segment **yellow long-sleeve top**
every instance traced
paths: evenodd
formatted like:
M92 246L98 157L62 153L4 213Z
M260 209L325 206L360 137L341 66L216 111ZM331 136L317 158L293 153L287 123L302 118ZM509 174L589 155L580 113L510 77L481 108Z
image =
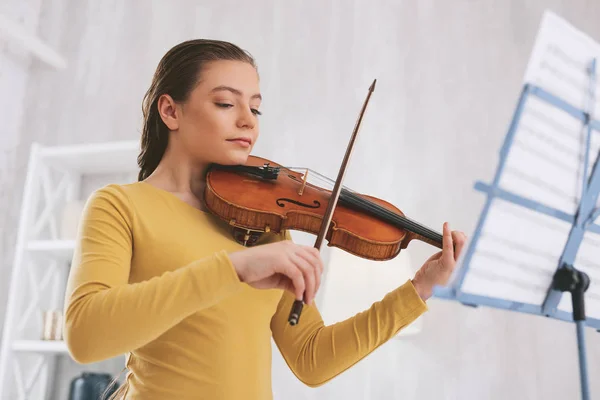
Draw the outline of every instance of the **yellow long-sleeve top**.
M428 310L409 280L367 309L344 321L326 327L315 305L305 306L298 325L290 326L287 321L294 296L287 291L254 289L240 280L227 254L244 248L232 238L227 224L181 200L173 194L142 181L123 185L111 184L96 190L87 201L80 226L65 298L65 337L71 356L80 363L90 363L127 353L126 399L232 399L259 400L272 399L271 378L271 337L297 379L310 386L321 385L352 366ZM260 244L291 238L285 233L264 235Z

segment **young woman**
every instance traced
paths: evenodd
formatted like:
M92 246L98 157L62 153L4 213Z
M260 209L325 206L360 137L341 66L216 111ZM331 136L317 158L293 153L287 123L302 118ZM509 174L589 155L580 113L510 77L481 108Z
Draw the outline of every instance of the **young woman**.
M244 247L233 239L229 226L207 212L203 203L204 177L209 163L244 164L258 137L261 98L257 70L251 55L230 43L211 40L191 40L175 46L161 59L143 103L144 118L138 182L122 185L112 184L96 190L88 200L82 219L67 288L65 310L65 337L71 356L80 363L89 363L128 353L126 381L117 393L120 399L271 399L271 337L294 374L308 386L319 386L345 371L407 326L428 309L425 302L431 295L433 286L446 283L465 242L464 234L443 226L443 250L427 260L412 280L408 280L366 310L347 320L326 327L313 300L319 288L324 267L317 250L291 242L289 233L265 234L253 247ZM299 325L291 326L287 319L295 299L306 301Z

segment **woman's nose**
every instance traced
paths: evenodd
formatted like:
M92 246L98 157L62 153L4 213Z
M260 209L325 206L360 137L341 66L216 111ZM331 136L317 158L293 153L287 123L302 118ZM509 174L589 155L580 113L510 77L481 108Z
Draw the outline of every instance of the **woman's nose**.
M239 114L237 123L239 128L244 128L253 129L256 123L255 117L251 110L246 110L248 111L243 111Z

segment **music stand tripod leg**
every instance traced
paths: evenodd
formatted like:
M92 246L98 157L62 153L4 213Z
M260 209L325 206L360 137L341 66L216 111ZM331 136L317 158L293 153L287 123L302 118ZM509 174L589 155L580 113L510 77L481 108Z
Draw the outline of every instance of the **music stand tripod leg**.
M576 325L578 346L580 375L581 392L583 400L589 400L590 396L588 379L587 374L587 362L585 348L585 293L589 287L590 283L590 279L588 275L583 272L578 270L571 266L563 265L562 268L557 269L553 278L553 289L563 292L570 292L572 300L573 318Z

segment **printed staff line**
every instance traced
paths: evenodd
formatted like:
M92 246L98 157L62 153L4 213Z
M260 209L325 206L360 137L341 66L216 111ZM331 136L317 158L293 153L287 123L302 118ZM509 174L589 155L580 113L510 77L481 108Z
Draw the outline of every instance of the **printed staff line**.
M583 100L588 101L589 94L587 96L588 86L584 83L577 82L577 80L572 77L562 73L548 63L546 62L542 62L541 69L547 70L550 76L546 80L556 79L569 86L571 90L571 93L563 93L562 96L565 97L570 96L571 98L575 94L580 95L582 93L586 93L586 98Z
M591 286L594 286L595 284L600 285L600 268L592 263L591 265L588 260L582 260L581 258L577 258L574 263L575 267L582 270L588 274L591 280Z
M576 206L578 203L578 198L563 191L559 188L549 183L528 175L512 167L508 166L505 169L505 175L512 175L539 188L544 190L566 200Z
M520 129L524 132L549 145L556 151L561 152L570 157L575 159L576 162L579 163L583 162L584 158L582 154L578 151L565 146L546 133L534 129L526 124L521 124Z
M597 270L600 272L600 266L596 265L594 262L587 258L583 257L580 256L574 263L579 265L583 268L594 271Z
M555 232L562 237L566 237L570 228L570 224L564 221L552 218L528 209L503 200L496 200L496 204L494 205L494 209L497 210L506 215L510 218L530 221L535 227L537 229L542 226Z
M589 300L597 302L600 302L600 294L592 292L586 292L586 301Z
M520 271L525 271L531 275L537 277L541 276L547 278L551 278L556 270L556 266L550 270L547 270L539 266L533 264L527 263L520 261L514 260L493 251L487 250L476 250L475 255L492 260L500 261L506 264L515 266L520 268Z
M558 58L563 60L565 62L572 65L578 69L583 70L587 69L587 65L582 61L576 59L569 55L561 48L554 43L550 43L546 48L546 52L554 55Z
M580 161L572 164L566 164L559 160L561 158L550 158L547 153L543 153L527 144L525 144L521 138L517 137L514 142L517 147L545 161L553 166L557 166L570 174L574 174L577 178L576 182L578 183L576 190L579 190L580 186L579 184L580 178L584 172L583 167L583 163L584 159L583 155L579 157L574 157L570 154L571 158L575 158ZM592 170L595 160L592 156L588 164L588 172ZM596 153L590 152L592 154Z
M587 130L585 125L580 120L571 117L572 121L577 124L577 128L571 128L545 114L545 112L536 108L529 108L523 115L523 121L530 117L537 122L546 125L551 131L548 136L565 138L569 141L575 142L578 146L582 146L587 138ZM592 149L600 150L600 132L596 130L591 130L591 143ZM530 127L529 122L525 123L521 121L520 126L526 126Z
M486 232L481 235L481 239L491 238L491 240L501 243L511 248L511 250L517 250L523 253L528 254L532 254L546 260L550 263L557 263L559 258L551 254L540 250L536 248L523 245L522 242L516 242L489 232Z
M582 166L575 162L575 166L565 163L557 158L553 158L549 156L545 153L543 153L538 150L533 148L529 145L525 143L519 138L515 138L514 143L515 146L532 155L539 159L541 159L554 166L556 166L571 174L579 172Z
M576 131L568 127L545 114L544 112L535 108L528 108L524 116L531 116L538 121L548 126L558 133L571 138L573 140L579 143L581 142L582 138L585 134L584 124L577 119L569 115L568 116L572 121L577 123L578 126ZM600 137L600 133L596 131L592 131L592 137L596 136Z
M514 286L517 286L523 289L527 290L536 289L541 292L545 292L548 288L536 282L519 280L517 279L511 279L505 276L493 273L489 271L471 267L470 270L470 276L478 276L484 279L495 283L500 282Z
M470 274L471 274L495 283L499 281L528 290L532 287L537 289L546 291L549 288L533 282L527 281L513 277L508 277L505 275L498 274L486 269L482 269L476 265L470 269ZM600 301L600 295L593 291L588 290L586 293L586 298L595 301ZM550 282L552 279L553 271L545 276Z
M570 70L560 70L549 62L549 61L542 59L540 63L540 70L546 69L553 75L557 78L568 84L575 90L579 93L583 92L587 94L586 101L589 101L589 76L584 73L580 80L575 76L565 71L572 71Z
M596 247L600 247L600 239L597 234L592 233L590 232L589 234L584 236L583 240L582 240L585 245Z
M575 265L582 268L579 268L588 275L591 281L591 283L588 291L586 292L591 292L595 291L596 288L600 289L600 284L597 282L600 277L598 274L600 271L598 271L583 267L580 263Z
M486 241L492 241L500 243L508 247L512 250L516 250L525 254L532 254L546 260L553 265L553 270L558 267L559 255L558 257L542 251L533 247L523 245L522 242L515 242L494 234L493 233L483 232L481 237L483 245ZM576 262L579 265L589 271L594 271L594 276L597 269L600 273L600 265L596 264L588 258L582 257L580 256ZM531 264L526 264L512 261L507 258L503 258L507 261L525 266ZM488 250L481 250L476 253L483 253L496 254ZM540 267L531 267L535 269ZM501 256L496 257L501 259Z
M589 74L588 70L590 65L590 60L582 61L574 58L566 53L564 50L553 43L550 43L546 48L546 53L567 64L570 64L579 74L583 75L583 79L587 79L588 83L587 87L589 88ZM600 93L600 82L596 84L596 93Z

